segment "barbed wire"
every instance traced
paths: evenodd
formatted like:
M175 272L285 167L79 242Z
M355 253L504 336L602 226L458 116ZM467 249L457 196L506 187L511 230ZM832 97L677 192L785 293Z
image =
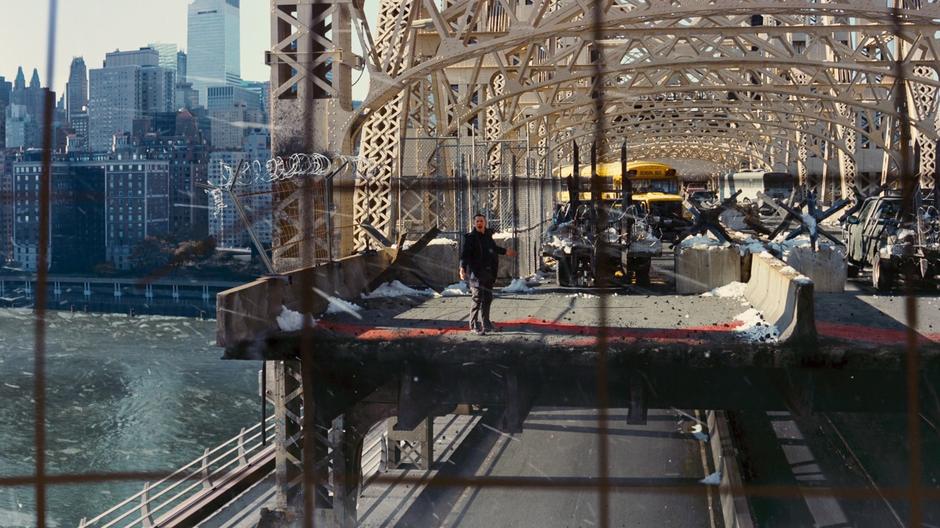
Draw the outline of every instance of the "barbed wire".
M211 203L210 207L212 211L212 216L216 218L220 217L227 206L225 202L224 192L222 187L214 185L210 182L206 192L209 196Z
M230 187L234 181L234 186L241 187L287 181L303 176L325 176L331 173L333 163L327 156L317 153L296 153L286 157L278 156L265 161L255 160L238 164L234 167L220 160L221 177L218 185Z
M327 156L317 153L297 153L287 156L277 156L265 161L255 160L237 163L234 167L219 159L220 176L217 182L208 181L206 192L210 197L212 216L218 218L226 207L225 191L232 188L265 186L278 182L283 182L306 176L329 176L333 170L334 162ZM336 161L355 164L359 161L357 157L341 155L336 157Z

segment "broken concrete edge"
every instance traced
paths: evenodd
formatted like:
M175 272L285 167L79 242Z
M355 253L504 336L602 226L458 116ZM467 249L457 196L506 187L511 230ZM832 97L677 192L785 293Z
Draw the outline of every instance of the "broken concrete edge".
M743 488L743 479L732 434L724 411L709 410L706 414L706 420L711 458L715 469L720 474L719 493L719 505L724 527L729 528L754 528L754 523L747 497L734 492Z
M745 290L745 297L754 307L762 312L766 321L778 329L780 343L794 343L811 344L817 341L814 307L814 282L780 260L766 252L753 255L750 277Z
M709 368L747 367L776 369L795 368L830 370L890 371L903 369L906 350L903 344L891 348L880 345L874 348L825 340L809 347L800 344L745 343L706 345L666 345L609 343L606 354L609 361L629 362L632 366L655 366L711 369ZM410 361L427 362L438 365L492 362L531 364L550 364L557 363L591 365L596 367L599 354L595 346L552 345L534 341L513 342L511 346L482 346L479 340L455 340L437 337L415 337L392 340L371 341L338 336L314 327L314 341L321 359L328 364L350 363L357 364L376 362L393 364ZM226 347L222 360L297 360L300 356L301 333L268 332ZM940 346L919 348L924 371L940 373Z
M275 276L263 277L252 282L219 293L216 298L217 312L216 345L222 347L228 347L240 342L253 341L257 336L278 332L277 319L284 307L300 312L304 297L300 287L306 282L314 288L311 294L313 314L322 313L330 303L325 294L347 299L358 298L366 289L368 284L392 263L392 250L386 250L360 254Z

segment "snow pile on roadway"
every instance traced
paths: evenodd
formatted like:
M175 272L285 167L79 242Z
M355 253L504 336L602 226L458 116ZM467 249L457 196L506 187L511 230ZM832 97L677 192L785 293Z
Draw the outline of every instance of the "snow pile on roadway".
M347 313L361 319L359 313L363 308L346 300L331 296L327 296L329 304L325 312L327 314L332 314Z
M739 282L735 281L702 294L701 297L735 298L743 298L747 287L746 283Z
M511 284L505 287L500 290L504 293L530 293L534 292L534 289L528 286L525 279L519 278L514 278L511 283Z
M282 312L277 316L276 321L280 330L287 332L298 331L302 329L303 323L303 315L300 313L289 309L282 305ZM310 322L311 326L315 326L317 324L317 320L311 317Z
M763 314L757 309L752 308L734 317L735 320L744 323L733 330L746 340L750 342L775 343L779 340L780 335L779 331L776 327L765 320Z
M551 281L554 279L555 273L551 271L544 271L540 270L526 278L527 284L532 285L538 285L546 283Z
M457 241L449 238L442 238L436 238L432 240L428 243L428 246L437 245L456 245L459 243ZM416 242L412 241L405 241L402 249L407 249L412 246ZM390 247L397 248L397 244L394 244Z
M567 298L577 298L592 299L596 299L600 297L598 295L590 294L582 292L571 294L564 296Z
M431 289L422 290L418 290L405 285L397 280L383 284L371 292L362 294L362 299L390 298L407 296L414 297L432 297L436 294Z
M458 282L445 287L444 289L440 294L440 296L444 297L469 296L470 292L466 282Z

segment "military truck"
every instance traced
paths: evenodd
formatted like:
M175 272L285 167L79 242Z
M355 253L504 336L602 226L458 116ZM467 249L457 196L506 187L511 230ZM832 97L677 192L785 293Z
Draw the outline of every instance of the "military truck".
M871 267L873 286L882 291L891 289L900 277L913 277L924 283L935 283L935 278L940 272L940 213L937 208L936 195L932 192L916 191L910 214L904 215L903 199L899 192L885 191L879 195L865 198L857 213L845 217L843 225L843 234L846 246L849 277L857 277L862 269Z
M559 286L606 287L624 285L634 280L639 285L649 285L652 258L662 254L662 241L655 236L645 216L639 214L635 205L623 206L630 203L628 191L624 194L627 198L615 199L617 193L604 192L596 199L582 200L573 179L568 177L569 199L557 204L550 224L543 236L542 255L556 261L556 276Z

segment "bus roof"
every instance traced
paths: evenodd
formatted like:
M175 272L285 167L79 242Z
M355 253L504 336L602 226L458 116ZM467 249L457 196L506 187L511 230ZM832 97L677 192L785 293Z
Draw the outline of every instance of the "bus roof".
M671 167L660 163L645 161L632 161L627 164L627 172L636 171L636 178L665 177L667 172L673 169ZM597 170L598 175L602 177L612 177L619 178L621 175L621 166L620 162L598 163ZM573 165L567 165L559 168L555 171L558 176L563 178L571 175L573 171ZM590 163L580 165L580 176L583 178L590 178L591 174L591 168Z

